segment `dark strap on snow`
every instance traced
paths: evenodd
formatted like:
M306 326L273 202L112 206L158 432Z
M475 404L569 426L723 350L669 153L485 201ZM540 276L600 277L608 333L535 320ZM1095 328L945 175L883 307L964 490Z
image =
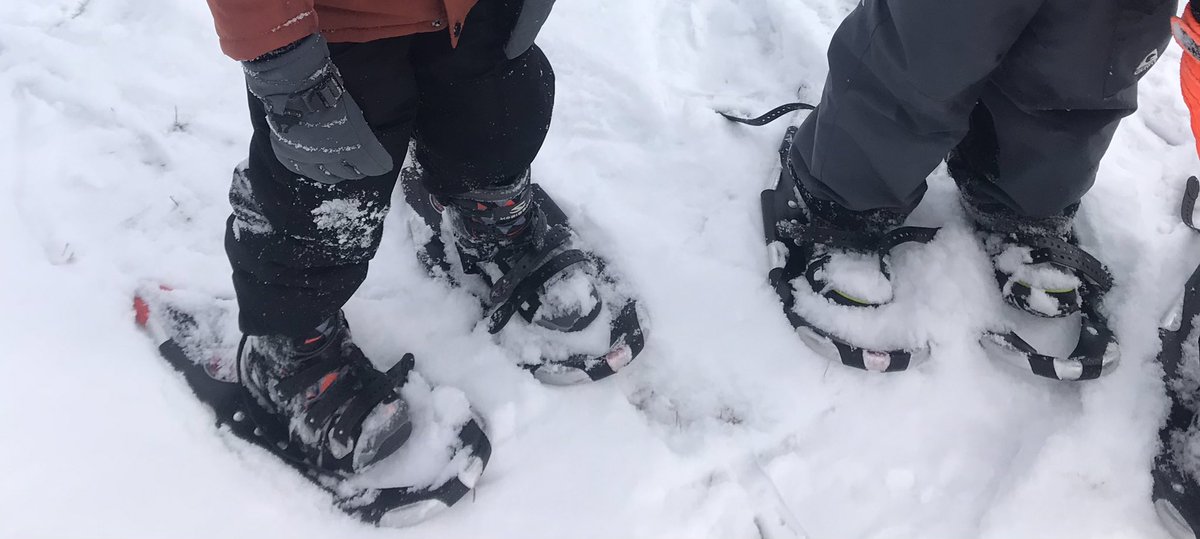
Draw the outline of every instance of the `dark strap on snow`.
M548 231L539 247L519 260L492 286L489 296L489 302L493 305L499 305L507 302L516 290L520 283L527 279L529 275L545 264L548 259L554 254L555 249L569 241L570 231L563 227L553 227Z
M879 239L857 230L844 230L787 221L782 221L776 224L781 237L791 239L794 245L800 245L806 243L816 243L837 248L858 251L875 251L879 244Z
M1073 270L1103 291L1109 290L1113 284L1112 276L1100 261L1077 246L1054 237L1019 234L1015 237L1019 244L1031 248L1031 260L1033 264L1048 263Z
M836 229L804 224L794 224L788 221L776 223L781 236L792 239L794 244L810 242L843 249L870 252L886 252L902 244L911 242L928 243L932 241L939 230L938 228L908 226L896 228L880 237L874 237L857 230Z
M552 257L514 285L504 302L498 305L491 315L489 322L489 332L495 334L502 330L523 303L536 303L539 307L541 302L537 298L538 290L553 277L572 266L590 261L590 257L581 250L571 249L562 252ZM530 319L536 308L532 307L527 311Z
M905 227L899 227L886 234L880 241L879 247L880 251L889 251L902 244L911 242L922 243L931 243L940 229L929 227L903 226Z
M1200 180L1195 176L1191 176L1187 181L1181 209L1181 216L1182 220L1188 227L1198 231L1197 224L1193 222L1193 217L1198 197L1200 197Z
M732 115L726 112L716 111L722 116L728 120L734 122L752 126L762 126L770 123L789 113L799 110L814 110L816 106L801 102L794 103L788 103L775 108L760 116L752 118L748 118Z

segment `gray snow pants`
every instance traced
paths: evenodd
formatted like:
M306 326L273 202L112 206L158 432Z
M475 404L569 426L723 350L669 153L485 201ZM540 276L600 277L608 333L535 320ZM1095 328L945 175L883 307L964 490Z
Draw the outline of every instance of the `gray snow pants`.
M803 122L790 155L792 172L814 198L831 201L856 213L874 209L905 216L923 197L926 177L960 142L971 151L959 151L959 169L977 172L970 178L956 177L966 196L973 194L1026 217L1052 217L1074 206L1093 184L1100 159L1106 151L1120 119L1137 109L1136 83L1161 55L1169 40L1169 20L1178 0L863 0L836 31L828 51L830 70L820 106Z

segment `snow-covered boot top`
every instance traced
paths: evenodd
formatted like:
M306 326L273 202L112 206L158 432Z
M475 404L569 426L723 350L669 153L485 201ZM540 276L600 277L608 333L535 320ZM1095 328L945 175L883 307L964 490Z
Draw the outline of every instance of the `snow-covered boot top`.
M310 465L333 474L347 475L358 472L387 457L407 441L412 429L406 404L395 391L395 380L375 368L352 341L350 332L343 315L339 313L306 336L296 337L273 335L244 337L238 353L240 381L266 410L281 417L289 427L289 440L274 440L276 444L300 444Z

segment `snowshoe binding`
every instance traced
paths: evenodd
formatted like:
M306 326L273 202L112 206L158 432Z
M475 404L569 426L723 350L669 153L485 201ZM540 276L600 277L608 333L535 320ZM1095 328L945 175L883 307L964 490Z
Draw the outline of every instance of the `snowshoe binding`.
M275 456L331 495L336 508L367 523L389 526L405 526L420 522L456 503L472 490L490 459L491 444L463 395L457 389L430 386L414 369L414 359L409 353L384 373L377 372L350 339L349 330L340 314L308 337L296 340L279 337L242 337L237 328L235 301L158 286L142 286L134 297L135 322L152 336L163 358L181 374L198 399L213 412L218 428Z
M474 292L481 300L490 332L519 351L537 350L536 355L524 354L520 362L540 381L554 385L569 385L606 378L630 363L644 348L643 319L636 301L604 259L592 250L571 227L564 213L540 186L532 182L528 171L499 185L452 196L434 196L423 187L423 169L413 161L400 172L406 200L416 215L409 222L419 258L431 274Z
M879 372L903 371L926 359L929 354L928 345L902 346L893 349L864 346L819 326L797 310L797 294L815 294L838 306L855 309L875 309L891 301L889 254L895 247L908 242L929 243L938 229L917 227L889 227L889 231L873 234L846 226L832 226L816 216L788 165L788 156L797 127L790 127L779 149L780 160L771 187L761 193L764 228L770 261L769 282L781 299L784 313L804 342L813 350L829 359L854 368Z
M362 471L390 455L408 439L412 429L407 403L394 390L398 380L375 369L351 339L344 315L340 312L306 336L294 338L283 336L244 336L237 351L238 380L264 409L288 425L287 445L296 445L305 456L305 465L347 475Z
M1062 357L1042 352L1014 328L985 332L980 342L990 356L1047 378L1068 381L1095 379L1115 369L1120 359L1120 347L1102 309L1103 299L1113 284L1113 279L1103 264L1080 247L1072 227L1074 207L1060 216L1043 219L1021 218L998 203L981 201L964 181L960 181L963 207L978 228L985 250L991 258L997 282L1005 301L1015 309L1042 319L1077 316L1079 321L1078 338L1070 355Z
M1200 393L1200 266L1186 282L1182 296L1160 326L1161 349L1158 356L1163 368L1165 386L1170 405L1166 422L1159 430L1159 452L1154 460L1152 498L1160 520L1176 539L1200 539L1200 431L1200 418L1196 412L1200 407L1197 397ZM1189 179L1182 211L1183 222L1196 230L1192 217L1200 190L1200 182L1194 177Z

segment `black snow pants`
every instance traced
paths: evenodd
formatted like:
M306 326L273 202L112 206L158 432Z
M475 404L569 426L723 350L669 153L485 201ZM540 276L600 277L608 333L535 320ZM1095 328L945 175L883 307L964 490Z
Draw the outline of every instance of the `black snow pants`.
M858 213L873 209L902 216L915 207L925 193L927 175L961 142L958 169L975 171L969 178L955 177L964 193L1029 218L1050 218L1072 209L1094 182L1099 162L1107 149L1120 119L1137 109L1137 82L1165 50L1169 37L1169 20L1178 0L863 0L836 32L828 51L830 72L819 108L803 122L790 155L792 172L812 196Z
M331 44L331 56L342 75L346 89L361 108L374 133L393 158L396 168L384 175L327 185L298 176L280 163L272 151L263 105L253 96L248 97L253 131L248 160L236 169L230 195L233 212L227 224L226 245L240 310L240 326L245 333L299 335L312 329L341 308L366 278L368 265L379 244L399 170L413 139L415 157L425 168L425 187L434 194L457 194L488 185L523 172L529 166L543 143L550 122L554 93L554 75L548 60L536 46L509 61L504 50L520 7L520 0L480 0L465 21L457 48L452 48L446 31L358 43Z

